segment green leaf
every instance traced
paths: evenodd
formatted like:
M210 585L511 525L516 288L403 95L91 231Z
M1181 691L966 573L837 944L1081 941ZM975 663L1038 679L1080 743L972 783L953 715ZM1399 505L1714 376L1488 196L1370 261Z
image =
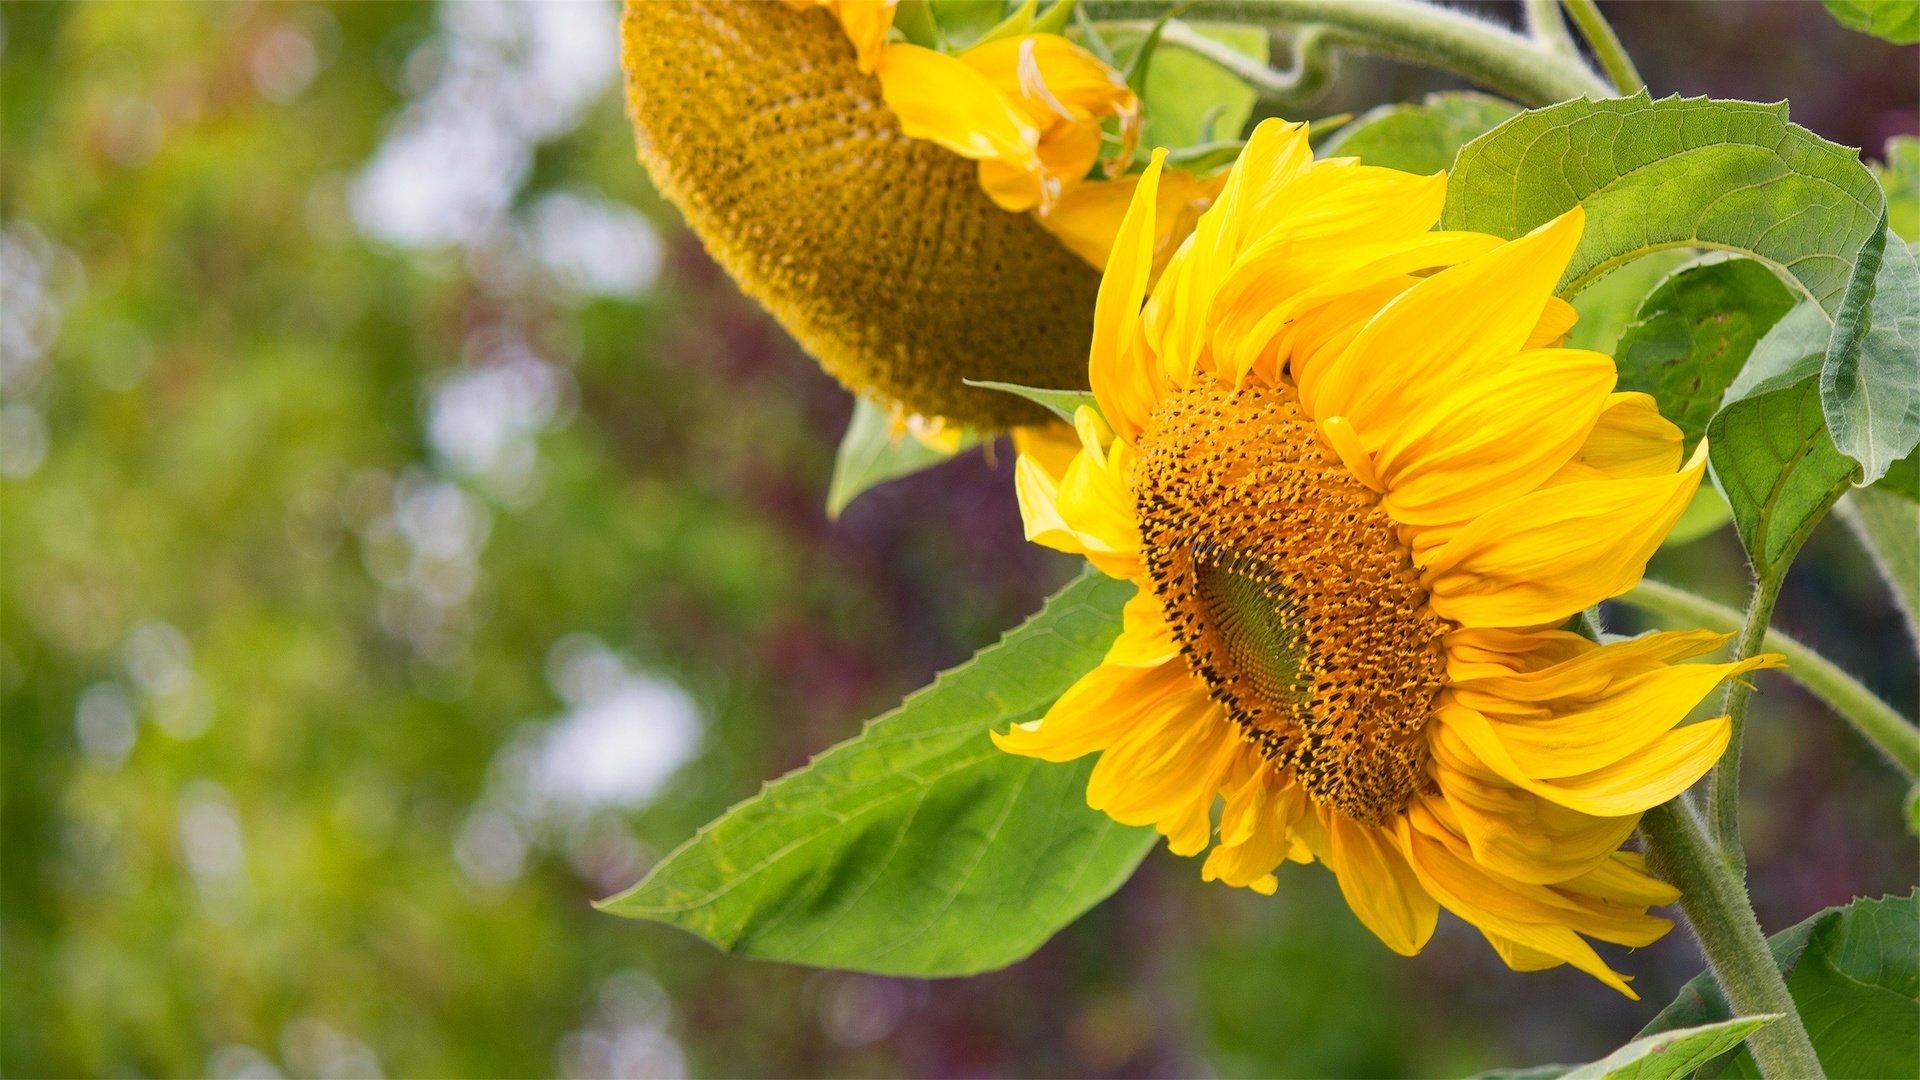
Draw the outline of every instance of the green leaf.
M1865 483L1879 479L1890 465L1920 444L1920 337L1920 267L1911 250L1883 227L1862 251L1857 276L1836 317L1821 376L1821 402L1837 448L1862 465Z
M1023 958L1126 880L1154 842L1153 830L1123 827L1085 804L1084 790L1094 759L1066 766L1008 754L991 745L987 732L1040 717L1065 689L1099 662L1120 629L1120 610L1133 588L1088 570L1021 627L842 743L728 811L664 860L639 885L601 906L613 913L671 923L739 955L824 967L919 977L963 975L1002 967Z
M978 436L966 433L952 454L926 445L909 434L896 433L887 411L862 399L857 399L848 427L836 452L834 470L829 485L826 509L828 518L836 518L859 495L883 483L942 463L978 442Z
M1045 407L1057 417L1070 424L1074 423L1075 414L1080 407L1089 407L1099 411L1099 407L1092 391L1043 389L1002 382L990 381L962 380L969 386L998 390L1015 395Z
M1910 243L1920 240L1920 137L1901 135L1890 138L1884 146L1882 164L1870 166L1888 198L1889 229Z
M1761 1014L1694 1027L1676 1029L1636 1039L1601 1060L1565 1073L1561 1080L1674 1080L1691 1075L1699 1066L1739 1044L1752 1032L1779 1019L1779 1014Z
M1751 386L1747 395L1726 405L1708 424L1709 457L1715 481L1730 506L1737 529L1757 573L1764 578L1782 571L1818 520L1851 483L1859 467L1836 450L1819 411L1818 353L1809 353L1785 371Z
M1759 259L1802 288L1835 324L1824 363L1822 403L1840 449L1864 465L1868 481L1920 441L1920 378L1911 367L1912 346L1920 337L1920 272L1903 246L1885 241L1886 196L1856 152L1826 141L1787 121L1786 106L1676 97L1653 101L1643 91L1628 99L1571 101L1522 114L1462 148L1452 176L1444 226L1517 236L1580 203L1588 209L1588 226L1561 285L1568 295L1617 266L1646 252L1683 245L1719 248Z
M1568 347L1615 353L1620 335L1630 322L1641 299L1669 274L1696 259L1698 254L1688 249L1673 249L1653 253L1627 264L1595 282L1570 300L1580 318L1568 336Z
M1645 297L1614 349L1620 376L1619 389L1649 392L1659 403L1661 414L1681 428L1690 446L1704 434L1707 423L1718 409L1725 392L1762 336L1795 306L1796 295L1769 270L1753 260L1716 256L1683 268L1666 278Z
M1696 1068L1738 1045L1748 1034L1778 1019L1778 1014L1765 1014L1683 1028L1678 1028L1640 1037L1599 1061L1579 1066L1550 1065L1518 1070L1503 1070L1479 1074L1472 1080L1674 1080L1691 1075Z
M1916 642L1920 642L1920 502L1875 485L1850 492L1841 504L1841 516L1849 523L1887 582Z
M1239 136L1245 128L1258 99L1257 93L1237 76L1211 61L1187 51L1161 42L1150 54L1142 96L1145 121L1141 147L1163 146L1176 149ZM1221 43L1263 65L1269 62L1269 33L1263 28L1230 24L1187 21L1186 28ZM1120 57L1137 59L1146 42L1138 31L1116 31L1106 38Z
M1390 104L1376 107L1342 128L1321 149L1321 157L1348 156L1359 158L1363 163L1426 175L1451 168L1460 147L1518 113L1519 107L1502 99L1471 92L1442 92L1430 94L1417 104Z
M1920 891L1904 896L1857 900L1846 906L1827 909L1769 939L1770 947L1827 1074L1834 1077L1902 1077L1920 1075ZM1644 1037L1681 1027L1725 1020L1730 1011L1710 971L1689 982L1674 1001L1639 1033ZM1744 1048L1726 1060L1701 1067L1700 1076L1758 1076L1751 1056Z
M1463 147L1451 177L1443 226L1517 237L1580 203L1588 212L1588 226L1563 280L1563 292L1574 293L1609 269L1648 251L1683 245L1719 248L1761 259L1795 281L1831 315L1839 309L1861 251L1879 228L1885 197L1854 151L1829 142L1788 121L1786 106L1671 96L1654 102L1643 91L1628 99L1577 100L1523 113Z
M1912 44L1920 40L1920 0L1824 0L1825 6L1836 20L1849 28L1897 44Z
M1911 501L1920 502L1920 451L1916 451L1892 465L1883 477L1872 486L1874 490L1901 496Z

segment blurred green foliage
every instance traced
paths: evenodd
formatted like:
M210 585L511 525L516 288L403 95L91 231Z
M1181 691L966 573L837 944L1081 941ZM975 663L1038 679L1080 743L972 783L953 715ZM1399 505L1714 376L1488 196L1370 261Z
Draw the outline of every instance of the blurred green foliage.
M1352 920L1325 873L1291 872L1274 899L1201 885L1196 864L1155 853L1134 881L1026 963L981 979L920 984L726 959L691 937L593 912L693 829L1019 621L1074 565L1021 541L1004 446L867 494L831 525L820 510L848 401L703 259L635 167L615 81L607 7L94 3L0 7L0 253L5 365L0 367L0 838L0 1071L10 1075L772 1075L1027 1074L1427 1075L1606 1053L1699 969L1677 937L1628 959L1648 1000L1636 1007L1576 974L1513 975L1452 921L1420 959L1395 958ZM1910 885L1897 786L1839 724L1789 692L1754 737L1756 867L1764 919L1779 926L1847 895ZM1835 652L1891 696L1911 692L1912 650L1844 533L1817 534L1795 632ZM1728 534L1662 556L1661 572L1737 591L1740 560ZM1375 83L1375 101L1431 88Z

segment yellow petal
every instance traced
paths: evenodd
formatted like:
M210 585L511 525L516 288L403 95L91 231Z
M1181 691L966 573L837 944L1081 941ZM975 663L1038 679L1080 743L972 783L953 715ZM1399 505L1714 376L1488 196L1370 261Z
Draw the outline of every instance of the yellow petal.
M1170 696L1191 695L1197 686L1182 664L1168 664L1155 669L1101 665L1085 674L1059 698L1042 719L1013 725L1008 734L990 733L993 743L1006 752L1056 762L1068 761L1113 745Z
M1017 426L1009 431L1016 452L1021 456L1034 458L1038 467L1058 482L1082 447L1079 438L1072 426L1055 419L1042 424Z
M1339 812L1322 815L1330 836L1330 868L1334 871L1345 899L1361 921L1395 952L1409 956L1417 954L1431 936L1437 921L1438 905L1411 870L1403 856L1377 829L1355 823Z
M1152 267L1157 188L1166 153L1158 149L1142 175L1115 239L1096 301L1089 367L1091 388L1108 423L1122 440L1132 443L1162 393L1158 369L1147 357L1141 337L1140 312Z
M1705 453L1696 453L1694 461L1675 475L1588 482L1543 488L1480 516L1427 556L1422 572L1434 612L1465 626L1535 626L1560 621L1591 605L1623 593L1640 580L1647 562L1685 508L1698 486L1705 467Z
M1136 594L1123 607L1123 630L1103 659L1103 664L1133 667L1156 667L1179 658L1179 646L1165 617L1162 606L1149 584L1142 582Z
M896 43L884 49L877 66L883 97L908 137L935 142L959 155L976 160L994 160L1032 170L1040 168L1036 148L1041 134L1015 102L1006 99L984 75L957 59L919 46Z
M1502 879L1449 851L1424 830L1403 830L1401 842L1417 878L1438 902L1491 937L1496 936L1521 948L1514 956L1533 970L1544 964L1540 957L1552 957L1571 964L1637 1001L1623 976L1611 970L1592 949L1564 920L1554 906L1541 902L1538 895L1515 892Z
M1069 188L1053 206L1038 217L1041 225L1075 253L1096 267L1103 267L1111 254L1113 242L1139 182L1139 175L1128 175L1109 180L1090 180ZM1163 170L1157 194L1155 213L1154 272L1156 276L1180 242L1192 231L1195 219L1211 203L1226 178L1226 173L1205 180L1180 170Z
M1607 405L1583 445L1548 483L1568 483L1601 479L1625 479L1672 474L1682 460L1683 435L1679 428L1661 416L1654 398L1642 392L1623 392L1610 395Z
M1587 773L1547 780L1533 778L1509 753L1488 719L1475 711L1457 705L1436 709L1434 739L1456 738L1460 745L1449 750L1460 756L1470 754L1504 779L1564 807L1599 817L1619 817L1640 813L1682 792L1709 769L1725 749L1731 730L1726 718L1703 721L1666 733L1618 763Z
M1644 856L1637 852L1619 850L1608 860L1592 871L1560 884L1558 888L1565 892L1574 892L1620 906L1635 907L1663 906L1679 901L1682 891L1652 876L1647 869Z
M1486 716L1512 761L1535 779L1551 779L1589 773L1625 760L1672 728L1724 680L1761 667L1776 665L1771 657L1756 657L1740 663L1665 665L1624 678L1603 695L1576 705L1543 706L1511 701L1499 693L1461 686L1450 688L1447 699Z
M1272 215L1290 183L1313 167L1305 126L1269 119L1255 127L1212 207L1200 216L1185 250L1175 257L1157 289L1149 320L1149 337L1175 385L1186 385L1201 360L1212 330L1214 302L1227 273L1264 218Z
M1382 309L1320 376L1314 399L1307 404L1315 416L1347 416L1372 443L1382 441L1400 419L1418 406L1506 363L1528 340L1578 241L1584 218L1578 207L1527 235L1422 280Z
M1604 818L1573 811L1507 782L1470 760L1459 761L1435 746L1434 780L1479 863L1521 882L1550 885L1590 871L1611 856L1637 825L1638 815Z
M1436 528L1461 524L1535 489L1564 463L1586 439L1616 380L1614 362L1603 354L1576 350L1542 349L1519 353L1497 368L1480 372L1446 392L1415 404L1381 440L1373 461L1388 491L1381 505L1398 523Z

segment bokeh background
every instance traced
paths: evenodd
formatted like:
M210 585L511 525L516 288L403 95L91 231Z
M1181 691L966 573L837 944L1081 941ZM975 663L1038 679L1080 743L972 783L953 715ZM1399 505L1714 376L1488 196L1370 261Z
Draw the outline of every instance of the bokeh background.
M1195 862L1155 853L1131 884L1024 964L968 981L914 982L733 960L678 932L593 911L701 823L1012 626L1073 570L1072 561L1021 543L1005 447L869 493L833 522L820 509L849 399L714 268L636 166L617 88L615 9L606 5L174 3L0 6L0 474L0 693L3 697L0 1068L6 1075L1436 1075L1600 1055L1633 1033L1701 964L1683 932L1615 963L1638 974L1638 1005L1571 971L1515 975L1450 918L1421 958L1396 958L1354 922L1324 871L1296 867L1271 899L1200 883ZM1766 676L1750 748L1748 825L1760 915L1772 930L1855 895L1907 890L1917 875L1897 778L1817 702ZM1843 30L1810 3L1662 3L1608 7L1655 90L1793 100L1795 120L1869 152L1915 125L1916 55ZM1903 704L1915 701L1915 649L1851 536L1830 523L1800 558L1779 621ZM1738 546L1725 533L1661 554L1654 569L1736 603L1744 583ZM1326 115L1450 84L1388 63L1350 62Z

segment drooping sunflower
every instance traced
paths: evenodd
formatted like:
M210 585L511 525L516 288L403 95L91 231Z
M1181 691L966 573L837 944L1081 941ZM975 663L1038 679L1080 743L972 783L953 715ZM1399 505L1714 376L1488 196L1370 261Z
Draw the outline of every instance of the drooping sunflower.
M1722 634L1677 631L1599 645L1561 627L1577 612L1628 589L1700 484L1704 453L1682 464L1682 436L1645 394L1618 393L1609 356L1556 346L1574 317L1552 294L1584 225L1578 209L1511 243L1473 233L1434 232L1445 180L1311 157L1304 127L1268 120L1251 138L1220 197L1148 292L1157 154L1120 228L1101 288L1089 369L1098 409L1079 410L1076 446L1027 435L1016 475L1028 536L1139 585L1112 650L1041 719L994 737L1003 750L1059 762L1098 752L1087 802L1125 824L1157 826L1177 855L1207 853L1202 877L1270 893L1282 861L1325 863L1357 916L1394 951L1419 952L1444 906L1479 929L1512 968L1531 971L1567 963L1632 996L1586 939L1641 947L1671 928L1647 909L1678 898L1625 843L1643 811L1682 792L1708 769L1729 742L1726 718L1681 723L1718 683L1779 659L1679 665L1724 643Z
M952 56L889 38L895 5L871 0L786 3L709 0L629 0L623 21L623 64L640 159L720 265L843 384L894 412L991 432L1046 419L1043 409L1016 397L964 385L966 378L1059 388L1082 387L1099 271L1134 177L1097 177L1131 157L1140 104L1116 73L1061 36L1041 33L1003 38ZM1210 199L1218 183L1169 172L1159 242L1164 253L1185 208ZM1103 124L1118 129L1119 145L1103 156Z

